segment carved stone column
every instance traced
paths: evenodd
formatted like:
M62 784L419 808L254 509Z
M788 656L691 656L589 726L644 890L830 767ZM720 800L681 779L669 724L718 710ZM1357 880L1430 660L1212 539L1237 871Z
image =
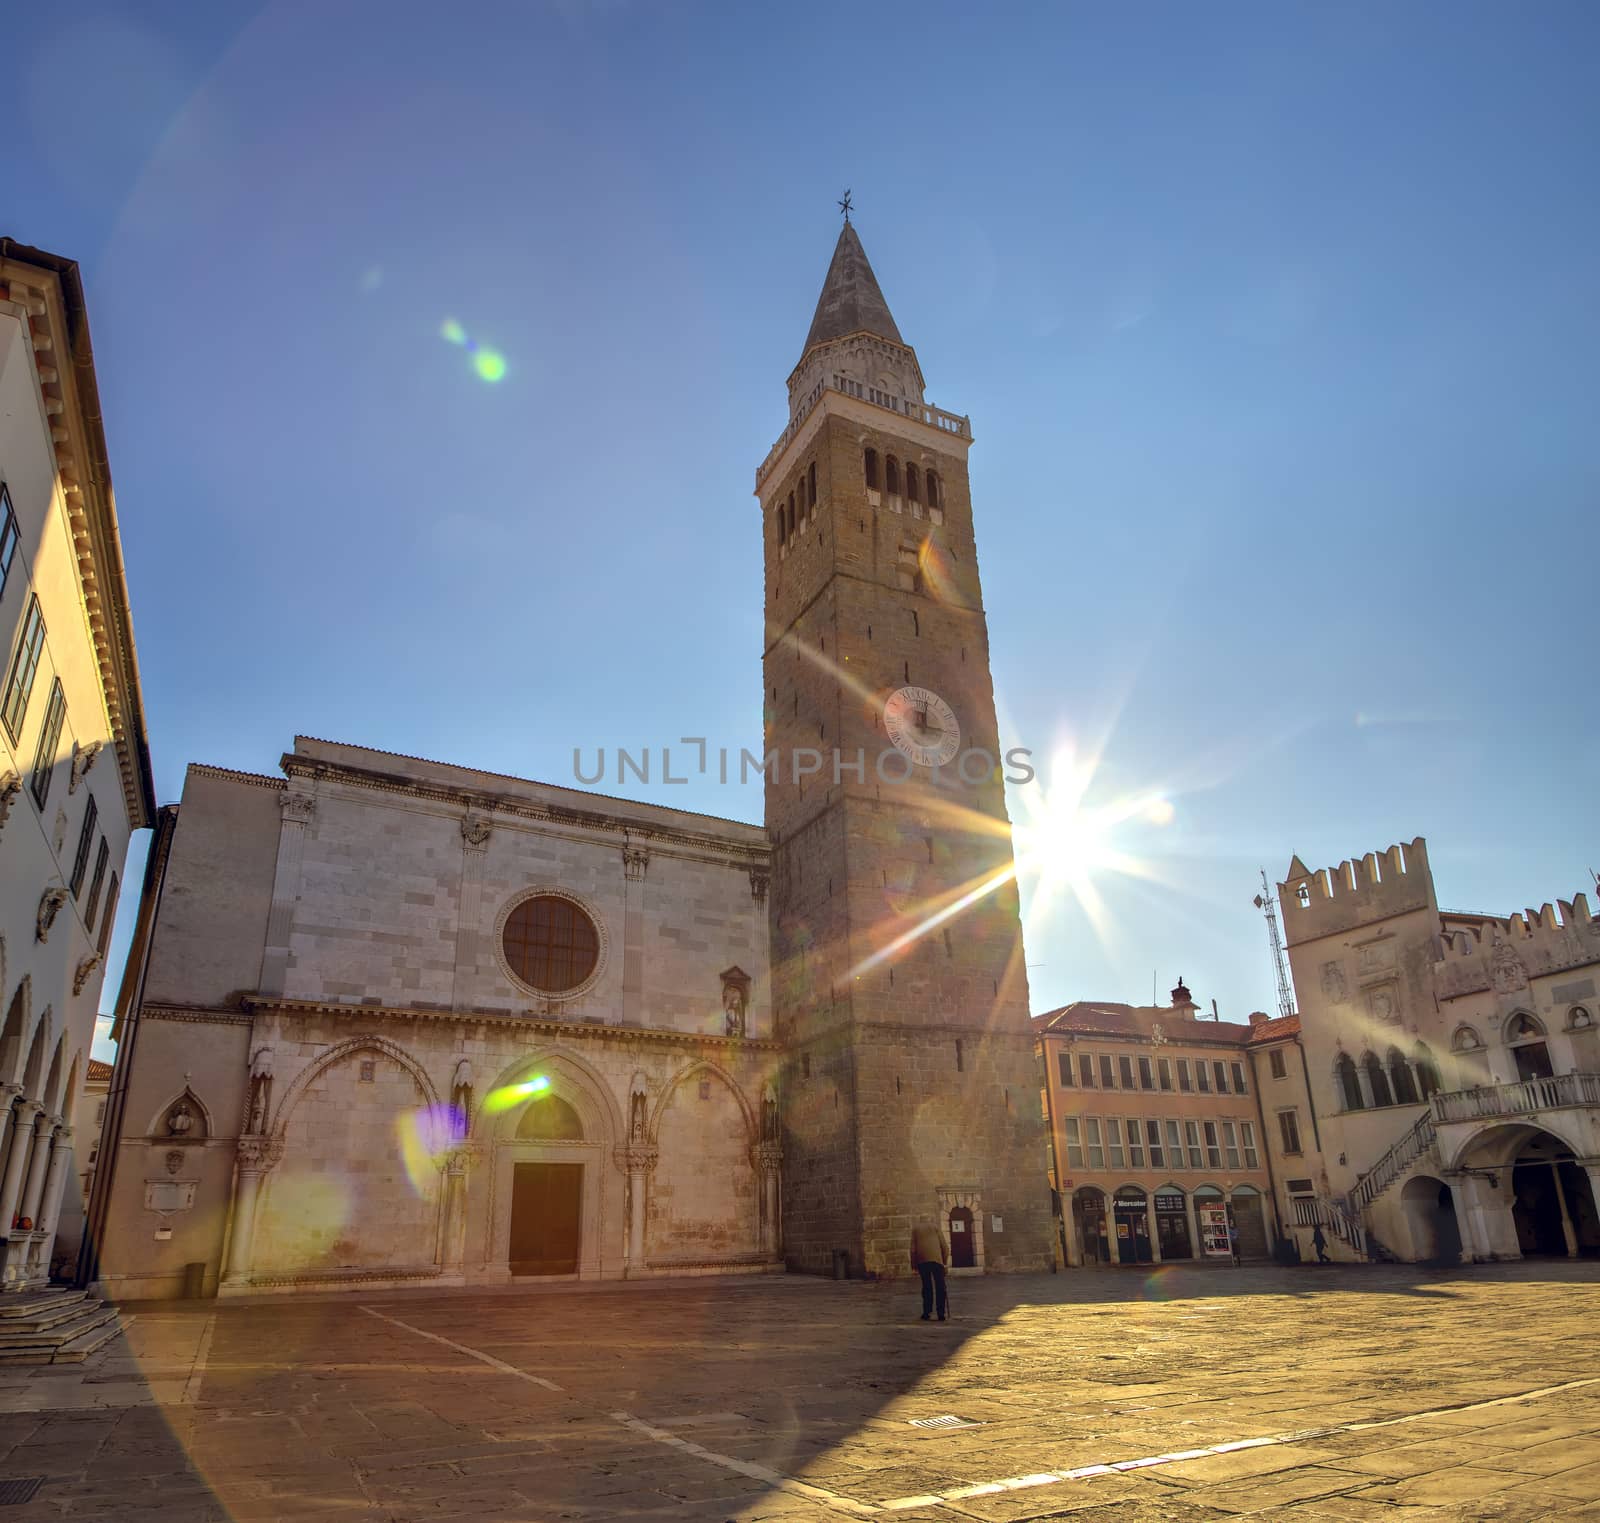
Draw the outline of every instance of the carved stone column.
M281 825L271 910L269 916L262 967L261 988L263 993L280 995L285 992L286 974L295 905L299 894L305 831L315 815L316 800L313 794L294 790L296 785L291 781L290 790L280 796Z
M443 1270L450 1275L463 1273L465 1261L468 1187L471 1170L482 1150L477 1144L465 1143L450 1149L445 1156L443 1166L443 1191L440 1252L439 1259Z
M761 1203L760 1244L763 1255L769 1260L777 1258L781 1252L780 1209L779 1183L781 1174L782 1154L781 1145L773 1141L760 1143L757 1148L757 1161L761 1183Z
M658 1148L647 1145L631 1145L616 1150L615 1159L628 1177L628 1215L627 1276L634 1277L642 1275L645 1268L644 1251L648 1179L658 1163Z
M649 860L649 851L630 837L622 852L625 875L625 908L624 913L622 1019L624 1024L637 1025L642 1023L644 950L643 911L643 887Z
M34 1124L34 1137L30 1162L18 1211L22 1217L30 1219L37 1228L47 1166L50 1160L52 1135L55 1120L47 1115L41 1108Z
M72 1156L71 1144L73 1135L71 1128L63 1127L56 1132L38 1221L39 1229L53 1237L57 1227L64 1188L69 1173L68 1166ZM48 1251L44 1257L48 1264Z
M27 1101L14 1109L11 1144L3 1179L0 1183L0 1237L10 1231L14 1220L19 1213L26 1168L34 1142L36 1120L43 1112L43 1105L36 1101Z
M232 1219L227 1268L223 1283L232 1286L249 1284L253 1262L253 1242L261 1182L281 1154L281 1143L264 1137L240 1137L237 1146L237 1175L232 1206Z
M758 979L751 993L751 1011L766 1011L765 1020L759 1024L754 1021L750 1023L751 1035L772 1036L775 1020L773 1010L769 944L770 930L768 893L771 874L764 868L751 868L749 872L752 900L754 961Z
M473 1008L473 977L477 962L479 918L481 912L482 880L487 848L493 829L492 821L485 815L469 811L460 821L463 855L459 894L455 962L452 983L452 1009L458 1011Z

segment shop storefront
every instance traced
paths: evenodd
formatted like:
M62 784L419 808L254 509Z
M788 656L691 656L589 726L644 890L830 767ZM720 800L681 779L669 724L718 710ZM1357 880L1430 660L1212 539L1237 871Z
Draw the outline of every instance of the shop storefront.
M1113 1206L1115 1232L1116 1261L1122 1264L1151 1262L1153 1258L1150 1235L1146 1197L1143 1191L1131 1186L1124 1186L1116 1191Z
M1231 1259L1232 1253L1228 1230L1229 1220L1227 1204L1220 1190L1210 1186L1202 1186L1194 1191L1196 1216L1201 1242L1201 1257L1205 1259Z
M1189 1227L1185 1195L1179 1188L1157 1190L1154 1196L1154 1207L1158 1240L1161 1258L1165 1261L1190 1259L1194 1256Z

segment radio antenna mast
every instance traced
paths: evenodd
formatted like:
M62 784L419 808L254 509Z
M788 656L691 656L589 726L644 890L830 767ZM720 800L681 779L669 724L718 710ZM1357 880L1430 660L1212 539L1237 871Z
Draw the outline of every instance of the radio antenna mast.
M1295 1015L1295 1006L1283 942L1280 933L1275 902L1264 869L1260 873L1263 892L1254 898L1254 904L1264 915L1267 923L1277 985L1279 1017Z

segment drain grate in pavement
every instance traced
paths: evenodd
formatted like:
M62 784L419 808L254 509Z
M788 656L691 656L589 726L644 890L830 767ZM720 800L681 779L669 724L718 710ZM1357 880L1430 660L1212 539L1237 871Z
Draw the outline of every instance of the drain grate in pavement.
M983 1424L948 1414L935 1417L909 1420L909 1425L920 1429L945 1431L957 1429L974 1428Z
M0 1506L19 1505L30 1501L42 1483L44 1477L30 1478L0 1478Z

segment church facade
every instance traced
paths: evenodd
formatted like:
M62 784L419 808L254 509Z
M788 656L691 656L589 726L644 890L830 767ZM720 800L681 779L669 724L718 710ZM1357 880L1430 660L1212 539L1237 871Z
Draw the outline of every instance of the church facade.
M103 1150L101 1287L119 1297L577 1278L794 1270L903 1275L912 1220L938 1216L972 1271L1048 1267L1049 1215L1019 916L966 469L970 421L924 404L919 361L899 335L853 227L846 222L790 390L790 424L757 473L765 550L765 827L300 737L272 776L193 766L154 847L116 1033L127 1090L120 1135Z

